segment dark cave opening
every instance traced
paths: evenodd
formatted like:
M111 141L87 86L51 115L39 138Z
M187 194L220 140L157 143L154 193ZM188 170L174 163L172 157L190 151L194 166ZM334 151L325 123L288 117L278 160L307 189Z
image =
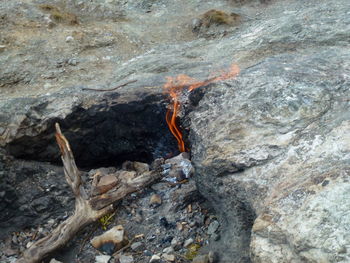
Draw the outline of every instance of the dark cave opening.
M23 137L15 140L6 146L9 154L19 159L49 162L55 164L61 165L60 155L54 136L54 125L56 121L60 124L62 131L69 141L73 151L78 167L89 169L98 167L117 166L126 160L150 163L156 158L174 155L178 153L177 144L171 133L169 131L165 120L166 108L168 102L163 95L151 95L147 96L141 96L140 100L123 103L114 103L112 98L106 99L102 99L95 104L87 108L80 106L76 107L65 119L52 119L48 121L47 130L34 137Z

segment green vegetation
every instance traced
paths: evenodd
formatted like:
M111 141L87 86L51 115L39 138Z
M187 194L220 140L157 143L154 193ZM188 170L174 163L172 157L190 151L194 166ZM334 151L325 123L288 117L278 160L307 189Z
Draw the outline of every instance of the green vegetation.
M227 25L231 25L235 22L239 20L240 16L237 14L231 13L233 14L228 14L222 11L218 10L212 9L203 14L202 17L203 25L207 27L208 27L213 24L221 25L223 24Z
M103 230L107 230L108 224L109 226L112 222L113 216L114 218L115 213L112 213L108 214L100 218L99 221Z
M72 25L76 25L79 24L77 16L75 14L68 12L65 11L56 6L48 4L42 4L38 7L42 10L49 13L54 21L58 23L64 23Z

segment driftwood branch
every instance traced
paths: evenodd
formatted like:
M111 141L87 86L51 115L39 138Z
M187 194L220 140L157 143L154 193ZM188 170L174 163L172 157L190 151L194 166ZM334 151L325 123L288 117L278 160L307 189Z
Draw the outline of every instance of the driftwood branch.
M68 141L62 133L58 124L56 122L56 138L61 154L61 158L63 162L65 178L72 189L75 199L75 210L73 215L63 222L47 236L39 240L24 252L21 258L17 260L17 263L34 263L39 262L50 255L54 251L62 247L81 229L85 226L97 220L113 210L113 203L157 180L161 176L155 172L151 172L132 178L118 178L120 183L113 189L107 193L91 197L87 194L82 184L81 174L77 167Z

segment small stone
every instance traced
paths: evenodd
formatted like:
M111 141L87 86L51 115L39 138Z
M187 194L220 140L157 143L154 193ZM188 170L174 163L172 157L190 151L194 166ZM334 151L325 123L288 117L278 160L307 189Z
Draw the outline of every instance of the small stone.
M163 253L168 254L170 254L174 252L174 248L170 246L171 247L167 247L163 249Z
M98 255L97 257L96 255L95 262L96 263L108 263L111 258L111 256L107 255Z
M78 63L77 59L73 58L69 59L68 59L67 63L69 64L67 65L76 66Z
M209 226L208 227L207 233L210 235L211 235L217 231L220 225L220 223L219 222L215 220L216 221L211 222Z
M132 244L130 245L132 246L130 246L133 251L138 251L143 250L144 244L141 242L136 242Z
M0 45L0 52L4 51L6 47L5 45Z
M67 36L65 41L68 42L70 42L74 40L75 39L71 36Z
M166 260L166 261L173 262L175 261L175 256L171 254L164 254L163 253L162 258Z
M162 200L160 195L156 194L153 194L150 199L150 205L153 206L158 206L162 204Z
M199 255L195 257L192 261L192 263L210 263L208 255Z
M113 175L105 175L107 176L102 176L99 181L96 187L96 191L100 194L101 194L105 193L111 189L115 186L117 185L118 181L117 177Z
M171 242L171 247L173 247L175 251L177 251L181 249L182 242L181 242L178 240L174 238Z
M119 263L133 263L134 261L133 256L131 255L127 256L125 255L121 255L119 258Z
M141 174L149 171L149 165L147 163L135 162L134 161L133 166L135 171L139 174Z
M191 238L187 239L184 243L184 247L187 247L193 243L195 241Z
M57 260L54 258L52 258L49 263L62 263L62 262Z
M145 256L152 256L152 253L150 251L146 250L144 250L143 253Z
M34 243L30 241L26 244L26 248L30 248L33 244Z
M212 240L216 241L220 240L220 235L216 233L213 233L210 238Z
M18 244L18 240L16 235L15 233L12 237L12 243L14 244Z
M115 250L118 250L125 246L128 242L126 237L125 234L123 226L119 225L118 225L109 230L101 235L93 238L91 241L92 246L101 251L110 255L114 253Z
M150 260L149 262L152 263L156 263L160 262L160 258L161 260L160 256L156 255L153 255Z

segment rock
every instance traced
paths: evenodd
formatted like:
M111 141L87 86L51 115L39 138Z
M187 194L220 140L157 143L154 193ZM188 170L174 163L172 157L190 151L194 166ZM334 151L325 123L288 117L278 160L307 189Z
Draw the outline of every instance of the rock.
M96 187L96 191L100 194L102 194L108 191L113 188L113 187L117 185L118 181L117 177L113 175L106 175L101 177Z
M159 255L153 255L150 260L149 262L152 263L156 263L160 262L161 258Z
M129 171L134 171L138 174L141 174L149 171L149 165L146 163L137 162L125 161L122 165L122 169Z
M175 260L175 256L171 254L162 254L162 258L166 260L168 262L174 262Z
M182 246L186 247L190 246L194 241L192 238L190 238L184 241L184 245Z
M6 46L4 45L0 45L0 52L4 51L6 48Z
M112 256L106 255L97 255L95 258L95 263L108 263L110 261L111 257Z
M220 240L220 235L216 233L213 233L210 237L211 240L216 241Z
M219 222L215 220L216 221L211 222L209 226L208 227L207 233L210 235L214 234L218 229L220 225L220 223Z
M72 66L76 66L78 63L77 59L73 58L72 58L68 60L67 63L67 64Z
M145 246L143 242L133 242L135 243L131 244L131 246L130 246L133 251L141 251L143 250Z
M27 249L31 247L33 244L33 242L29 241L26 245L26 247Z
M62 262L57 260L54 258L52 258L49 263L62 263Z
M66 42L72 42L74 39L75 38L71 36L67 36L66 38Z
M163 249L163 253L168 254L170 254L174 252L174 248L170 246L171 247L167 247Z
M213 205L222 220L220 241L213 245L213 249L219 253L223 262L239 261L266 262L317 262L346 261L350 256L350 250L341 255L336 251L350 241L350 233L346 230L350 222L345 212L350 205L349 183L347 179L350 147L349 140L350 117L348 113L349 97L348 71L343 63L350 58L350 54L343 46L344 39L338 35L350 20L347 16L348 7L343 10L343 1L331 4L323 1L317 7L305 5L298 17L307 16L311 27L305 27L302 21L290 13L296 5L288 5L280 15L271 12L276 28L272 31L263 25L259 34L254 34L248 53L261 50L261 44L273 53L262 52L258 63L253 62L248 69L243 69L237 79L211 85L205 93L193 112L189 115L192 164L196 167L196 180L198 189ZM342 24L331 29L325 25L326 21L340 18ZM325 6L333 11L331 17L319 16ZM284 48L292 44L295 49L290 53ZM281 7L282 3L277 1L269 7ZM332 47L322 45L325 41L333 42ZM306 45L312 38L313 48ZM268 46L272 43L277 48L272 50ZM321 68L319 60L327 61ZM322 76L328 76L326 81Z
M137 162L133 162L133 166L135 170L138 174L141 174L149 171L149 165L146 163Z
M158 206L162 204L162 200L160 195L156 194L153 194L150 199L150 205L153 206Z
M114 253L115 251L120 249L128 243L127 238L126 238L123 226L119 225L112 228L101 235L93 238L91 241L92 246L101 251L110 255Z
M192 261L192 263L210 263L209 258L209 256L207 255L199 255L195 257Z
M127 256L125 255L121 255L119 258L119 263L133 263L134 261L134 259L132 255Z
M182 241L181 243L178 239L174 238L173 238L171 242L171 248L172 246L174 250L177 251L181 249L182 247Z
M47 196L43 196L43 197L38 198L31 202L31 204L35 210L39 213L41 213L45 211L49 211L53 208L52 207L51 205L53 201L51 197Z

